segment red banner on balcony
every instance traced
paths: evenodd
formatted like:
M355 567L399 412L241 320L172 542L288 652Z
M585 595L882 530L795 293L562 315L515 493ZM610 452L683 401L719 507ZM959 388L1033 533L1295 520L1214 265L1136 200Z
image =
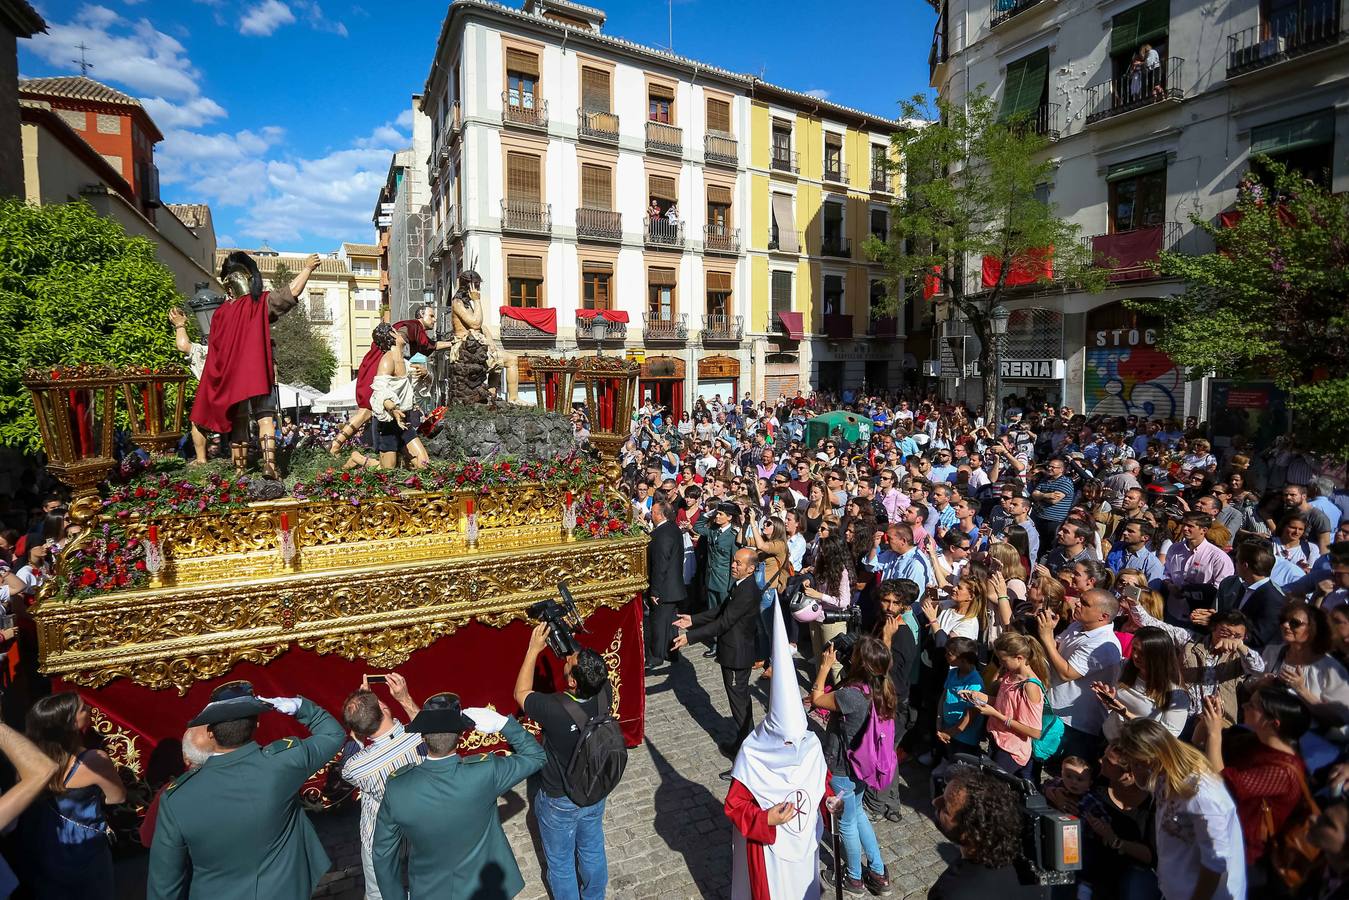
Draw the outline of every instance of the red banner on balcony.
M923 277L923 297L925 301L929 300L941 293L941 281L940 276L942 268L940 265L931 267L934 274Z
M1015 258L1003 286L1012 287L1028 285L1043 279L1053 279L1053 246L1031 251L1024 256ZM1000 259L992 256L985 256L982 261L982 285L986 288L994 287L998 282L1002 268Z
M822 317L825 336L834 340L845 340L853 338L853 317L849 314L827 314Z
M776 315L786 330L790 339L794 341L801 341L804 335L803 314L799 312L780 312Z
M1165 226L1160 225L1126 232L1092 236L1093 258L1095 265L1110 269L1108 279L1113 282L1150 278L1156 275L1155 263L1163 246Z
M500 312L503 317L525 322L539 330L553 335L557 335L557 310L550 308L530 308L524 307L502 306Z
M578 309L575 316L579 319L592 319L601 317L610 322L627 324L630 320L628 312L621 310Z

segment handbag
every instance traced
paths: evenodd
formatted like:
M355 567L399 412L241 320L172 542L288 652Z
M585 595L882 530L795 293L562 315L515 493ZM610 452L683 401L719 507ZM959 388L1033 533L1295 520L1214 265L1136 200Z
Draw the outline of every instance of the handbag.
M1304 776L1298 767L1286 766L1299 783L1306 812L1295 824L1285 820L1282 831L1275 829L1272 812L1266 799L1261 801L1261 813L1265 829L1266 857L1270 866L1288 887L1295 891L1304 883L1320 856L1320 849L1314 846L1308 838L1313 820L1320 815L1320 810L1313 797Z

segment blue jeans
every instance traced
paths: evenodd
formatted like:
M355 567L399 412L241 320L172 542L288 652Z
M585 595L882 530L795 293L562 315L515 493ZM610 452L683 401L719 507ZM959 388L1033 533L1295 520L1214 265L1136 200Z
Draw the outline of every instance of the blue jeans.
M885 867L881 859L881 851L871 822L861 809L859 795L866 785L855 784L849 777L833 774L831 778L831 785L835 793L843 799L844 806L838 822L838 829L847 860L847 873L850 878L858 879L862 878L862 856L864 851L868 861L868 867L874 874L885 875Z
M566 796L552 797L540 790L535 795L534 809L547 866L547 880L554 900L604 900L608 877L603 824L605 800L584 808L579 807Z

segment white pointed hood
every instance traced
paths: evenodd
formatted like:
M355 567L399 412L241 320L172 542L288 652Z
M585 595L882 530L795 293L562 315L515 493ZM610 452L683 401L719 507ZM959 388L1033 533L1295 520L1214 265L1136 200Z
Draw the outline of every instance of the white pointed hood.
M818 739L809 729L779 603L773 604L772 667L768 709L765 717L743 743L733 765L732 777L746 787L764 810L790 799L800 811L797 819L780 827L773 848L775 855L788 859L802 859L815 852L816 828L827 772L824 756Z

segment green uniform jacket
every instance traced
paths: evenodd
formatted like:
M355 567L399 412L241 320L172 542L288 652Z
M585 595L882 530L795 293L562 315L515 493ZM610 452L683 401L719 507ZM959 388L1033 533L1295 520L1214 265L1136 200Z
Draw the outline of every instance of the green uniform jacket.
M497 810L497 797L542 768L546 760L544 748L512 717L502 731L514 754L508 757L491 754L470 758L426 758L420 765L402 768L387 780L372 839L372 861L379 890L385 898L405 897L399 862L400 842L408 842L408 879L411 899L457 900L476 897L511 898L523 889L524 881L503 830Z
M309 819L300 807L298 791L307 779L336 755L346 737L337 720L304 698L295 718L313 733L308 739L285 738L263 748L254 743L209 759L198 769L189 771L170 784L161 797L149 862L147 900L306 900L331 864Z
M693 526L693 531L707 542L706 586L708 591L717 593L724 599L729 592L731 585L730 565L737 549L736 528L717 529L705 512Z

